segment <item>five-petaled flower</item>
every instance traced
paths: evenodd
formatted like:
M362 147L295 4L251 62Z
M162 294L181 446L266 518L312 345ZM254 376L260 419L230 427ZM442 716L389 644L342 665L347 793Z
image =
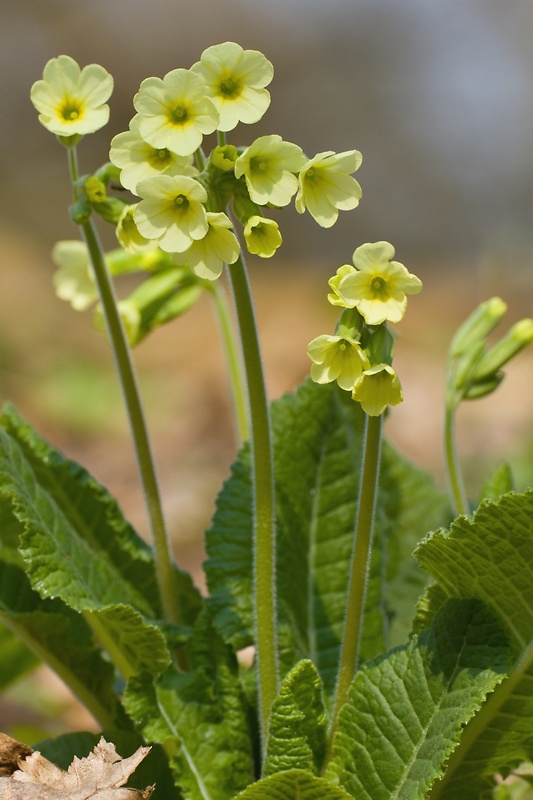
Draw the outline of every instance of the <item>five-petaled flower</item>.
M406 294L417 294L423 288L419 278L412 274L400 263L392 260L395 252L391 244L382 241L364 244L355 250L353 257L354 271L347 265L341 268L345 273L338 282L334 277L330 284L334 291L335 304L356 308L364 318L368 325L378 325L385 321L398 322L403 318L407 303Z
M162 174L195 176L198 172L192 163L192 156L180 156L166 148L156 148L144 140L139 133L139 114L132 118L129 126L130 130L118 134L112 138L109 157L112 163L121 170L120 181L124 187L134 193L139 182L145 179Z
M134 104L139 116L139 135L155 148L167 149L181 156L192 155L200 146L204 135L211 133L218 127L219 115L213 103L207 96L204 82L200 76L186 69L175 69L165 75L163 79L151 77L144 80L134 98Z
M336 380L339 386L344 390L351 391L364 370L369 366L369 361L359 342L351 338L332 335L321 335L312 340L309 344L307 350L309 356L313 362L310 373L313 380L318 383L329 383Z
M248 251L263 258L270 258L282 244L282 239L278 224L274 221L258 215L253 215L247 220L244 230L244 237Z
M207 212L208 231L202 239L195 240L185 252L174 254L174 259L178 265L188 265L201 279L216 280L222 272L224 264L232 264L237 260L240 250L236 236L231 229L232 225L230 220L224 212L215 213Z
M286 206L298 189L298 178L294 175L305 163L305 157L300 147L292 143L283 141L280 135L266 135L258 138L245 150L235 163L235 174L238 179L244 175L250 197L254 203L261 205L271 204L278 207Z
M107 123L109 118L109 107L107 103L113 89L113 78L101 65L91 64L81 69L75 60L65 54L48 61L44 68L42 79L35 82L31 89L31 101L39 113L39 121L51 132L62 137L81 136L97 131Z
M185 176L177 176L161 175L141 181L136 190L141 198L134 211L134 220L141 235L148 239L157 239L162 250L173 253L186 251L194 240L202 239L208 231L206 211L203 204L207 201L207 192L195 179Z
M206 48L202 54L199 61L191 67L192 71L201 76L205 83L206 91L220 115L219 130L224 131L233 130L239 122L251 124L260 120L270 104L270 94L264 87L271 82L273 75L273 66L261 52L253 50L245 50L239 45L233 42L228 42Z
M337 154L332 151L321 152L307 162L300 172L298 190L295 203L297 212L302 213L307 208L318 224L326 228L330 227L337 221L339 210L350 210L356 208L362 196L361 185L350 175L358 169L362 162L362 155L357 149Z
M364 412L370 416L380 416L385 410L388 405L397 405L401 403L403 398L401 384L394 370L390 365L382 363L369 367L363 371L353 386L352 395L353 399L359 402Z

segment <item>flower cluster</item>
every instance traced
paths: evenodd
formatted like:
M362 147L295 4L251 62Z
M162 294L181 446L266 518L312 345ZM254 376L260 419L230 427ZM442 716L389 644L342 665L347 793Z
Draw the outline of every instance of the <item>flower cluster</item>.
M319 336L309 343L308 354L312 361L311 378L319 383L337 382L340 388L351 392L353 397L368 415L380 416L388 405L398 405L402 400L401 384L392 366L394 340L387 326L387 322L399 322L405 314L408 294L417 294L422 288L422 282L401 264L393 260L395 250L387 241L363 244L353 254L353 265L342 265L328 283L332 291L328 296L329 302L344 309L334 336Z

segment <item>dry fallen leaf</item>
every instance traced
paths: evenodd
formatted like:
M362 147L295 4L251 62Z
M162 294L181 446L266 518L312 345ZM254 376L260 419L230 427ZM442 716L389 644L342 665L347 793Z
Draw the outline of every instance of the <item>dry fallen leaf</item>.
M0 800L148 800L154 788L149 787L143 791L122 786L149 752L150 747L140 747L131 757L123 759L117 754L114 744L107 742L102 738L87 758L75 758L66 772L43 757L38 751L34 751L2 734L0 740L0 758L5 754L6 770L15 763L19 766L10 777L0 777ZM24 759L24 754L31 753ZM0 759L0 767L4 766Z
M23 744L3 733L0 733L0 776L10 776L19 768L19 764L33 752L32 748L28 747L27 745Z

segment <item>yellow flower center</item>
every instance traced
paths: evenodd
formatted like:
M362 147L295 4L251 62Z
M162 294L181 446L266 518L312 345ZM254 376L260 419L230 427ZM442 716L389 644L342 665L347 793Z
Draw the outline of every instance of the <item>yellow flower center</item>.
M63 105L58 108L58 115L66 122L73 122L79 119L83 112L82 106L75 101L69 99L64 101Z
M241 94L241 88L240 83L231 76L229 76L219 82L219 91L222 96L226 99L234 99Z
M187 108L183 106L177 106L170 110L170 117L172 122L177 125L184 125L188 121L189 117L189 112Z

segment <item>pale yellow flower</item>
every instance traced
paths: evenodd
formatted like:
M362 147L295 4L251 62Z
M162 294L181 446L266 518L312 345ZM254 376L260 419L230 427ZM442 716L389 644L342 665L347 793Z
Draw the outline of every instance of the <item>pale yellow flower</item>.
M405 313L407 302L406 294L418 294L421 290L422 284L419 278L409 272L401 263L391 260L395 252L391 244L383 241L361 245L353 254L354 271L349 270L333 289L345 307L355 307L369 325L378 325L385 321L398 322L402 319Z
M56 293L59 298L70 303L73 309L80 311L87 310L98 298L98 291L95 283L87 249L85 243L79 240L66 240L57 242L52 251L52 259L58 268L53 277L53 281Z
M198 181L186 176L178 176L160 175L141 182L136 189L141 199L134 210L134 220L141 235L148 239L156 239L161 249L167 252L182 252L188 249L194 240L202 239L208 231L208 224L204 204L207 200L207 193Z
M151 250L158 247L157 242L146 238L140 234L134 218L135 209L136 205L130 205L125 207L118 221L116 228L116 236L121 246L129 253L134 253L146 250Z
M167 148L156 148L147 142L143 140L139 132L139 117L137 114L130 122L130 130L116 135L111 142L109 158L112 163L121 170L120 177L121 184L136 195L137 184L141 181L159 174L196 176L199 172L193 165L191 156L180 156L174 153Z
M295 202L296 210L301 214L307 208L319 225L326 228L331 227L336 221L340 210L352 210L358 205L362 195L360 184L350 175L358 169L362 162L362 155L357 149L338 154L328 151L320 153L308 161L300 171L298 191Z
M278 207L286 206L298 189L298 179L293 173L297 172L305 162L305 157L300 147L292 143L283 141L279 135L260 136L242 154L235 163L235 174L238 179L244 175L249 194L253 202L259 205L271 204Z
M184 69L176 69L166 74L163 79L152 77L143 81L133 101L139 116L139 135L155 148L165 148L181 156L192 155L200 146L204 135L211 133L216 129L219 121L219 115L213 103L206 95L205 84L199 75Z
M113 91L113 78L102 66L91 64L81 69L75 60L64 54L57 58L51 59L45 66L42 79L35 82L31 89L31 101L39 113L39 121L51 132L62 137L81 136L97 131L106 124L109 118L109 107L106 103Z
M359 342L353 339L339 336L327 335L321 335L312 340L308 345L307 352L313 363L310 374L314 381L322 384L336 381L343 390L351 391L365 368L369 367L369 361L361 347Z
M249 218L244 229L244 236L248 251L263 258L270 258L282 244L282 239L277 222L255 215Z
M364 412L370 416L378 416L382 414L388 405L399 405L403 399L401 384L393 368L387 364L377 364L363 371L353 387L352 396L354 400L359 402Z
M224 264L232 264L237 260L240 250L236 236L231 229L232 225L230 219L223 212L215 213L207 212L208 231L202 239L195 240L186 251L174 255L175 262L179 265L186 265L192 269L196 275L203 279L216 280L222 272Z
M219 130L224 131L233 130L239 122L254 123L261 119L270 104L270 94L264 87L271 82L273 75L273 66L261 52L253 50L245 50L239 45L233 42L228 42L212 46L203 51L199 61L192 66L191 70L201 76L205 83L207 94L214 104L220 115Z

